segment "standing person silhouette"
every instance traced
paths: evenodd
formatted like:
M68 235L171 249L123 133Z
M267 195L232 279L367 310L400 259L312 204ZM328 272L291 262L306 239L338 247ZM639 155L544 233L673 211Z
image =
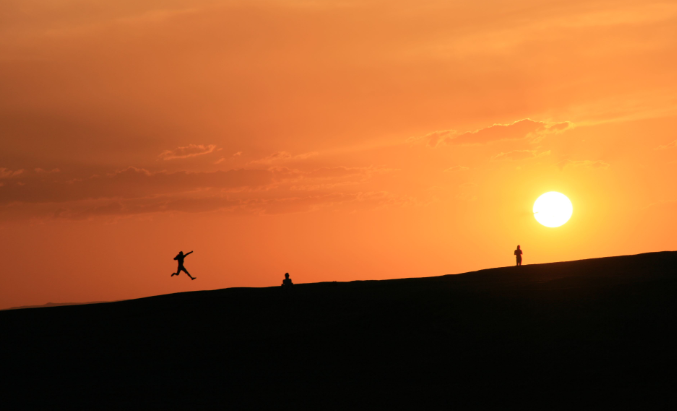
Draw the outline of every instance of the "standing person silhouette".
M520 245L517 245L517 249L514 252L515 257L516 255L516 266L521 266L522 264L522 255L523 253L521 249L520 250Z
M196 278L190 275L190 273L185 269L184 264L184 259L193 252L193 251L183 254L183 251L178 252L180 253L173 259L178 261L178 268L176 273L172 273L171 276L179 275L182 271L186 273L192 280L195 280Z

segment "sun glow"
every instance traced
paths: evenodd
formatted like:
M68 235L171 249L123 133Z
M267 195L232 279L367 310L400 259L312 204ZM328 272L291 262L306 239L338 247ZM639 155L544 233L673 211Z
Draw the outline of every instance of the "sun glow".
M564 195L555 191L542 194L535 202L533 208L534 216L539 223L547 227L558 227L566 223L571 218L573 211L573 206L570 200Z

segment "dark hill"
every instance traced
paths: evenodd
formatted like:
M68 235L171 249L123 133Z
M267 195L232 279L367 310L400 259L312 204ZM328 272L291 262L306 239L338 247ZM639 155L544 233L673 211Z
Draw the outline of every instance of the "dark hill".
M459 275L412 279L297 285L291 294L279 288L240 288L176 294L113 303L16 310L0 312L2 389L3 409L32 408L200 408L217 407L235 409L437 409L524 408L528 409L673 408L677 386L677 251L641 255L492 269Z
M72 303L55 303L49 302L45 304L41 305L20 306L7 308L2 310L11 310L31 308L43 308L61 306L77 305L92 304L102 303L104 301L98 301L94 302L88 302L84 303L80 302Z

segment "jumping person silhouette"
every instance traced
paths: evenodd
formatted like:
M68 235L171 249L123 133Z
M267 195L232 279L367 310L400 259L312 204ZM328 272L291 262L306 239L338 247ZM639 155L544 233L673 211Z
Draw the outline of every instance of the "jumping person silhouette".
M516 266L521 266L522 264L522 255L523 253L521 249L520 250L520 245L517 245L517 249L514 252L515 257L516 255Z
M185 269L184 264L184 259L193 252L193 251L183 254L183 251L180 251L178 255L174 258L174 260L178 260L178 268L176 273L172 273L171 276L179 275L182 271L186 273L193 281L197 278L191 276L189 272Z

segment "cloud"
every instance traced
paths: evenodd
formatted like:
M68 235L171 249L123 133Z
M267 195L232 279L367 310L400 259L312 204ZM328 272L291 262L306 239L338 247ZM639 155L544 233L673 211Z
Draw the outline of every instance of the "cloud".
M280 161L292 159L293 157L291 154L285 151L280 151L282 152L277 152L270 155L261 159L252 161L252 163L259 163L268 164L276 161Z
M148 198L125 200L98 200L63 204L53 212L44 214L54 218L78 220L104 216L122 217L145 214L169 212L205 212L221 210L233 210L247 206L246 201L224 197L198 197L194 198L181 196L172 196L170 197Z
M340 166L336 167L324 167L313 170L304 174L305 177L317 179L332 179L343 178L353 176L359 176L370 177L376 174L380 174L390 172L395 170L389 168L383 167L367 166L369 167L345 167Z
M113 198L136 198L187 192L206 189L237 190L261 188L273 183L273 174L267 170L236 170L205 172L153 172L143 169L131 167L105 175L97 175L87 178L60 182L37 180L28 180L23 186L9 185L0 188L0 204L7 204L15 202L33 203L50 202L63 202L92 199Z
M34 171L38 174L44 174L59 173L61 169L55 168L51 170L45 170L41 168L35 168Z
M351 202L359 203L361 207L372 207L403 202L382 194L362 195L355 185L365 182L372 176L392 171L384 166L350 167L337 166L303 170L297 170L286 167L274 167L267 169L243 169L207 172L153 172L142 168L130 167L110 173L66 180L66 176L56 175L61 180L45 179L35 173L17 182L0 184L0 220L20 218L50 218L85 219L100 216L118 217L163 212L199 212L223 210L238 213L279 213L311 211L323 207Z
M337 167L324 167L308 170L298 170L285 167L274 167L267 169L237 169L202 172L179 171L175 172L160 171L154 172L142 168L130 167L105 174L67 180L46 180L36 176L5 185L0 190L0 204L19 203L49 203L88 200L120 198L125 199L190 193L207 190L234 191L268 189L281 184L294 184L301 180L316 181L344 181L348 179L361 182L372 176L389 172L394 169L376 166L356 167L335 166ZM15 171L0 169L4 178L18 175L22 170ZM43 170L36 174L48 173Z
M457 165L458 166L453 166L444 170L446 172L453 172L466 171L470 169L469 167Z
M559 164L561 168L574 167L593 169L606 169L610 167L610 164L604 162L600 160L593 161L591 160L566 160Z
M227 159L224 157L223 157L213 163L215 164L219 164L225 162ZM238 157L242 155L242 151L235 152L237 153L232 154L232 157Z
M509 124L495 124L491 126L473 131L463 133L459 133L454 130L448 130L436 131L426 135L422 138L429 147L437 147L443 145L462 145L485 144L502 140L531 139L537 141L545 135L562 132L572 127L570 122L551 123L547 122L534 121L530 119L522 119Z
M359 191L355 192L281 192L270 195L252 197L238 193L223 195L198 194L193 196L177 195L128 199L100 199L60 203L55 207L51 203L11 204L0 208L0 220L23 218L81 220L99 217L109 217L116 218L157 213L185 213L224 212L234 214L280 214L309 212L330 207L348 207L352 210L360 208L370 209L389 206L404 206L416 204L415 200L406 196L397 196L384 191Z
M677 201L664 201L662 202L651 203L642 210L645 211L651 211L652 213L661 212L668 212L673 213L677 211Z
M217 146L212 144L206 145L202 145L190 144L186 146L179 147L175 149L162 152L159 156L160 159L165 160L179 159L193 157L208 154L214 152Z
M550 151L546 151L538 153L537 150L516 150L505 153L502 152L491 158L492 161L516 161L534 158L545 156L550 154Z
M454 198L460 200L470 202L477 200L477 196L475 195L469 194L465 194L461 193L463 194L458 194L454 196Z
M23 169L15 170L14 171L3 167L1 168L0 169L0 178L8 178L15 177L23 173L24 171Z
M271 164L276 162L280 162L296 160L303 160L314 156L318 154L317 152L311 152L294 155L288 152L284 151L280 151L272 154L261 159L251 161L251 164ZM241 153L237 153L234 155L240 155Z
M427 146L434 148L440 145L445 145L450 143L455 137L457 132L454 130L444 130L440 131L436 131L428 134L423 137L423 140L425 140Z
M655 148L655 150L661 150L675 148L677 147L677 140L675 140L665 145L661 145Z
M268 170L273 172L274 178L278 186L283 186L292 191L318 191L335 190L342 187L354 186L368 181L374 176L392 172L397 170L391 168L375 166L361 167L351 167L338 166L334 167L324 167L308 170L303 170L293 169L286 167L273 167Z

